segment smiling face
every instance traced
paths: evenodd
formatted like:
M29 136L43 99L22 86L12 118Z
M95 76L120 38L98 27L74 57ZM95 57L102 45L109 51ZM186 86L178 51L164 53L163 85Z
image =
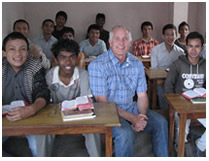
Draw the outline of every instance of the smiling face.
M29 28L27 24L23 22L17 22L15 25L14 31L16 32L20 32L21 33L26 37L28 36L29 32Z
M117 28L113 30L112 40L109 41L110 45L111 48L116 58L120 59L121 60L125 60L126 56L126 55L128 52L129 48L131 45L131 41L129 40L129 36L128 31L124 28Z
M49 35L51 35L54 30L54 24L52 22L48 21L46 21L42 27L43 33Z
M64 26L66 22L66 20L64 16L58 16L56 20L56 25L60 27L64 27Z
M170 46L171 48L173 46L175 41L177 37L177 33L176 33L175 29L169 28L170 29L166 29L164 34L163 37L163 38L165 42L166 46Z
M143 37L143 38L148 39L150 39L152 35L152 27L150 26L144 26L142 31Z
M57 60L57 63L60 68L60 75L65 76L70 75L68 76L72 76L74 72L74 69L76 65L77 59L76 54L71 52L65 51L60 51L58 56L57 57L56 62Z
M186 38L190 31L189 32L189 27L186 25L185 25L181 27L179 32L181 36L181 37Z
M3 56L5 56L7 60L15 72L18 72L21 68L22 66L25 62L27 58L28 54L27 48L27 44L24 40L20 39L17 39L13 40L9 40L6 45L5 47L5 51L3 51Z
M90 43L95 44L96 44L98 40L100 35L100 31L95 29L91 29L88 34Z

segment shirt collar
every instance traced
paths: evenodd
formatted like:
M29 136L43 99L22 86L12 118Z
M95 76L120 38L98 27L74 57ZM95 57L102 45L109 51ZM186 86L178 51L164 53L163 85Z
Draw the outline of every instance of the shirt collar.
M112 60L113 65L120 64L119 60L116 58L111 49L109 50L108 51L109 55L111 62ZM130 53L128 51L127 56L123 64L121 64L122 68L124 66L128 66L132 64L131 61Z
M148 41L143 38L141 40L144 42L153 42L155 40L151 37Z
M77 67L74 68L74 72L72 78L70 82L67 86L60 80L59 75L59 66L55 67L53 75L53 79L52 84L53 84L57 83L66 87L68 87L74 84L75 80L79 79L79 72Z

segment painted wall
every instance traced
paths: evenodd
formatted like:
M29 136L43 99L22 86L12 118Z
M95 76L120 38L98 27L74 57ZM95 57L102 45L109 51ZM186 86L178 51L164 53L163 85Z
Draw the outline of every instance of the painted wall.
M15 20L21 18L25 18L29 22L30 26L30 33L29 37L32 38L41 34L41 24L44 19L49 18L54 20L56 13L60 10L65 11L68 15L68 20L65 26L70 26L74 28L75 32L76 41L79 42L86 38L85 37L87 29L90 24L95 23L95 17L98 12L103 12L106 16L106 23L104 28L110 31L113 26L120 24L125 25L132 32L133 40L137 39L141 37L140 26L143 21L148 20L152 22L154 26L153 37L162 42L161 31L163 26L168 23L173 23L173 10L174 6L172 2L118 2L59 2L55 3L45 2L26 2L28 3L21 2L17 3L11 2L4 2L2 6L2 27L3 37L7 35L12 29L12 25ZM196 30L202 32L200 33L205 34L206 28L206 8L205 3L200 3L189 3L188 20L191 26L192 30ZM187 14L186 12L181 14Z

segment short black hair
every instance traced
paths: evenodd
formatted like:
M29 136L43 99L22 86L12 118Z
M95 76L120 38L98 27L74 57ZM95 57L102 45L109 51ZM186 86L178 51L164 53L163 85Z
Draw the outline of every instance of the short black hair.
M96 29L94 30L99 30L100 32L100 28L97 24L93 24L89 26L87 32L88 33L91 31L89 30Z
M80 52L78 43L76 41L67 39L61 39L63 38L59 39L56 43L54 43L51 49L52 52L56 59L57 59L58 56L61 50L62 51L71 52L76 54L77 57L79 53Z
M24 35L19 32L13 32L9 34L4 38L2 45L2 50L5 51L6 51L6 45L9 40L13 40L20 39L25 41L27 45L27 49L29 52L29 43L27 39Z
M96 20L100 18L104 19L105 21L105 14L101 13L98 13L96 16Z
M62 32L61 38L65 33L71 33L73 36L74 38L75 33L73 28L69 27L65 27Z
M143 27L146 26L151 26L151 27L153 31L153 26L151 22L147 21L146 21L142 23L141 26L141 31L143 31Z
M54 26L54 21L51 19L46 19L42 22L42 26L44 26L46 22L51 22Z
M177 30L175 25L171 24L168 24L164 26L162 30L162 34L164 35L165 34L165 30L170 29L174 29L177 35Z
M191 39L200 39L202 47L204 43L204 38L203 37L200 33L195 31L196 32L193 32L189 33L189 34L186 38L186 45L188 45L188 41Z
M66 19L64 20L67 21L67 17L68 17L66 13L67 12L62 11L58 11L60 12L57 12L56 16L55 20L56 19L60 16L62 16Z
M190 28L189 24L184 21L180 23L178 27L178 32L180 32L181 27L185 26L186 25L190 30Z
M23 19L19 19L15 21L13 25L13 30L15 30L15 27L17 23L23 23L27 24L29 30L30 28L29 23L25 20Z

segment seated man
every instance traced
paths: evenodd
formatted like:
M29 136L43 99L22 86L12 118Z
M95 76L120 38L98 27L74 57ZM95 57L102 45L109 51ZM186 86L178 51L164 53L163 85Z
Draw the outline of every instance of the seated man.
M62 37L64 39L74 40L75 33L73 29L74 28L67 27L63 30ZM84 70L86 68L85 61L85 55L81 52L79 52L77 60L77 66L82 67Z
M168 126L167 122L164 117L159 114L148 109L147 87L144 69L142 62L137 58L128 52L130 46L132 41L131 34L124 26L115 26L110 33L110 41L109 39L110 48L107 52L98 57L88 66L90 85L93 94L97 102L115 102L117 106L118 112L120 117L121 127L113 127L112 130L113 139L114 139L115 156L134 156L135 132L143 131L143 130L151 132L152 136L153 150L156 156L162 157L163 156L168 156ZM135 95L136 91L138 98L137 103L132 100Z
M153 47L158 45L159 43L158 41L152 38L152 36L153 26L151 22L147 21L146 21L141 24L141 26L142 38L134 41L133 46L133 50L132 54L136 56L150 55L151 54L151 50Z
M93 24L91 25L90 25L87 32L88 32L88 36L89 38L85 40L83 40L80 44L80 51L84 53L85 56L97 56L107 51L106 46L104 41L99 39L100 33L100 27L98 25L94 24Z
M67 21L68 15L67 17L67 13L63 11L60 11L56 13L55 22L56 22L56 26L54 26L54 30L52 34L58 41L61 37L63 31L66 27L65 25Z
M184 21L178 26L178 31L180 35L180 39L179 37L175 42L176 45L180 47L184 50L185 53L186 51L186 38L188 35L190 31L190 27L189 24Z
M107 50L108 48L109 50L109 41L108 43L109 39L109 31L105 30L103 27L105 23L105 14L101 13L98 13L96 16L96 23L100 28L100 37L99 38L105 42Z
M51 60L47 59L46 55L43 51L43 50L39 45L35 44L29 39L27 38L29 33L29 23L26 21L22 19L18 19L20 20L15 21L13 25L13 31L15 32L19 32L23 34L27 39L29 43L29 53L33 55L41 61L41 63L42 67L46 69L46 70L50 68L50 61Z
M54 24L53 20L49 19L45 19L42 24L42 30L43 34L42 35L37 37L33 39L33 42L38 45L41 46L48 59L52 62L52 58L53 54L52 55L51 49L52 45L58 40L52 35L52 33L54 30Z
M162 31L164 42L154 47L151 51L151 68L154 69L166 69L176 60L177 60L180 55L184 55L184 53L183 49L182 49L176 45L174 43L177 37L177 32L176 27L172 24L168 24L163 27ZM165 102L164 93L163 82L158 82L157 89L158 100L160 109L168 109L168 106L166 100Z
M53 55L54 53L55 60L58 65L59 66L53 67L55 68L50 69L46 75L46 80L50 90L51 94L51 98L53 103L60 103L65 100L71 100L76 98L76 97L88 95L92 95L90 90L88 76L88 72L85 70L81 68L76 66L77 58L79 51L79 46L75 41L67 39L60 39L58 42L53 45L52 49ZM85 138L85 144L88 152L90 156L98 157L101 156L100 134L83 134Z
M165 83L165 93L180 93L180 94L188 90L199 87L205 87L206 77L206 60L200 56L201 51L203 50L203 46L204 40L202 36L202 35L197 32L192 32L187 36L186 41L186 45L187 55L180 56L179 59L174 62L170 67ZM205 156L206 144L206 134L204 131L204 133L201 137L196 140L194 156ZM175 144L178 145L179 125L179 117L176 113L175 118L176 126L176 135ZM186 124L186 128L185 143L187 142L187 137L189 133L189 129L190 121L192 120L187 120ZM198 119L202 125L206 127L206 119Z
M9 121L16 121L20 120L25 119L36 114L40 110L46 106L48 102L50 97L49 92L45 79L45 70L41 66L40 61L32 55L29 54L29 45L28 41L20 32L14 32L7 35L3 41L3 55L4 57L2 63L2 105L7 105L16 100L23 100L29 103L29 106L19 107L14 108L9 111L6 117ZM46 146L45 142L52 136L45 135L39 135L33 136L29 135L31 136L26 136L29 144L29 148L31 149L33 156L49 156L52 144ZM3 143L9 138L6 136L3 137ZM3 151L3 157L5 154Z

